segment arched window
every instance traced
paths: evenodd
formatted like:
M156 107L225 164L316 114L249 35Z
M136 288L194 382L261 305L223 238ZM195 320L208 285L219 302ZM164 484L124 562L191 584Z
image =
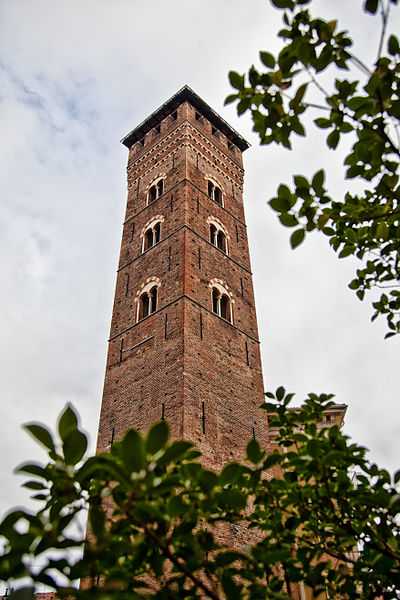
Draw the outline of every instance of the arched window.
M208 180L208 196L214 201L221 206L223 206L222 190L221 189L215 182L209 179Z
M157 310L157 306L158 288L157 284L152 284L143 290L139 297L138 314L138 320L143 319L153 313Z
M213 217L208 219L209 225L210 238L210 242L225 253L228 254L228 245L227 234L225 230L218 220Z
M156 220L154 219L148 224L143 233L143 237L142 252L145 252L159 242L161 238L161 223L163 219L161 217Z
M228 293L221 286L213 285L211 299L212 297L212 312L231 323L233 322L232 307L232 302L230 297Z
M153 184L149 187L147 198L148 204L152 203L164 193L164 178L160 178L153 182Z

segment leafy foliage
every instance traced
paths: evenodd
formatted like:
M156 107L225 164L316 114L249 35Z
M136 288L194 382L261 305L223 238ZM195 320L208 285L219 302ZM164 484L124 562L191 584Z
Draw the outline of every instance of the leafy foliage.
M318 231L329 238L329 243L340 258L354 256L364 262L349 286L362 301L367 291L378 290L378 299L373 302L373 320L383 314L386 318L388 327L387 338L400 332L400 189L399 185L400 43L393 33L387 40L387 55L383 53L390 8L398 0L367 0L364 5L366 13L379 14L382 24L377 60L371 68L351 52L353 41L348 32L340 30L336 20L329 21L313 17L305 6L312 0L271 0L272 4L283 12L283 27L278 34L284 43L277 57L262 50L259 57L264 69L250 68L246 77L235 72L228 75L235 92L226 98L226 103L236 102L238 115L250 111L254 130L258 133L261 144L279 144L291 150L293 135L306 136L305 114L313 113L315 126L325 131L327 147L335 151L343 137L350 137L354 145L344 159L345 178L358 180L365 189L355 194L350 187L343 198L331 197L326 190L324 170L320 170L311 178L300 175L294 175L292 186L280 185L276 195L269 203L277 213L282 224L295 229L290 238L292 249L300 245L309 232ZM314 102L315 90L322 96L322 101ZM358 80L352 78L355 68L359 71ZM343 78L342 72L350 72L349 78ZM379 288L389 288L384 292L379 292ZM323 72L324 84L319 80Z
M274 393L267 392L268 403L262 406L272 415L270 425L277 432L276 445L265 452L253 438L248 445L246 462L226 464L220 472L212 472L200 465L200 455L189 442L169 440L168 425L164 421L153 425L146 437L132 429L106 453L77 460L87 436L79 429L77 416L69 405L59 419L59 438L47 447L47 464L24 464L17 471L30 477L25 485L32 489L40 508L35 512L18 509L8 513L0 524L4 550L0 558L0 580L16 583L28 577L33 584L45 584L56 590L59 597L117 599L134 598L288 598L300 580L316 594L324 591L334 596L353 598L394 598L400 587L400 551L399 524L400 496L396 488L399 472L392 480L388 473L367 460L365 449L351 442L337 427L320 427L322 414L332 403L332 396L309 394L301 408L291 409L292 396L281 387ZM89 529L87 541L73 533L76 518L88 512ZM64 443L68 439L76 439L78 448L72 459ZM15 598L32 598L33 586L15 593ZM248 537L248 545L243 550L243 537L235 542L235 530ZM81 550L86 549L81 558L73 558L66 550ZM41 429L29 430L43 446ZM73 587L73 581L81 578L84 584L80 590Z

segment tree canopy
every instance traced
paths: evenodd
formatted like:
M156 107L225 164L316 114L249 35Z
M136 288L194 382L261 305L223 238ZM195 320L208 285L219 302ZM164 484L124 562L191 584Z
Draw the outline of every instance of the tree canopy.
M16 582L30 578L31 582L49 585L62 597L85 598L229 598L289 598L297 582L302 582L317 595L324 592L333 597L364 598L394 598L400 587L399 495L396 486L400 472L393 477L366 458L366 450L348 439L337 426L318 427L323 413L332 403L332 396L309 394L301 408L291 410L292 395L279 387L275 394L270 393L264 408L272 413L271 424L279 430L276 449L262 449L254 438L249 442L244 463L228 463L217 473L202 467L200 453L187 441L170 441L166 421L155 424L145 437L132 429L107 452L85 458L86 437L79 427L76 413L69 405L59 418L57 438L45 427L34 422L25 427L48 452L45 464L25 463L17 471L30 477L23 485L32 491L40 507L35 513L20 509L10 512L0 524L0 534L5 542L5 549L0 559L0 579ZM67 554L69 550L83 549L84 539L72 526L77 517L89 511L89 532L84 554L79 558ZM234 540L237 529L249 536L247 547L241 547ZM86 583L82 590L73 589L72 582L80 578Z
M260 51L259 56L262 67L258 69L253 65L245 76L232 70L228 75L235 92L226 98L226 103L236 102L238 115L250 112L254 129L263 145L277 144L291 150L294 136L306 136L306 117L312 114L314 126L325 131L327 147L335 151L343 137L350 137L353 145L344 158L344 178L357 181L357 186L352 186L350 180L344 198L328 193L325 172L321 169L311 176L294 175L292 184L282 183L269 203L283 225L294 229L289 239L293 249L299 246L310 232L317 231L328 237L331 246L341 259L353 255L362 262L349 286L362 301L367 292L373 291L373 320L381 315L386 318L388 329L386 338L400 333L400 208L399 167L400 145L399 129L400 111L400 45L397 37L389 32L391 7L397 4L397 0L367 0L364 4L365 11L381 21L376 60L371 67L352 52L353 39L350 33L341 29L337 20L328 21L312 15L307 7L312 0L270 0L282 13L283 26L278 35L283 45L277 56L267 51Z

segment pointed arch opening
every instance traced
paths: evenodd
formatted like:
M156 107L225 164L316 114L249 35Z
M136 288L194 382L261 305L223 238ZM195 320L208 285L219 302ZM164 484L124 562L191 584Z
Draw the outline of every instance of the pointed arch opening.
M147 204L149 204L155 201L156 200L164 193L165 189L165 177L159 177L151 184L148 190L147 199Z
M233 302L230 293L219 283L214 281L210 283L211 291L211 304L212 312L228 322L233 323L233 307L232 309Z
M215 181L211 179L207 179L207 185L208 195L212 200L222 207L224 206L223 201L223 195L221 186Z
M138 302L137 311L137 322L147 317L153 313L157 310L158 302L158 289L160 285L157 281L152 281L145 285L138 295L137 304Z

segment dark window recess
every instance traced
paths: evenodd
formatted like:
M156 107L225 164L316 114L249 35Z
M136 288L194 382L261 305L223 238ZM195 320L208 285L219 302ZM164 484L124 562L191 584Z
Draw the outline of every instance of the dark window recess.
M150 290L142 293L139 300L139 320L144 318L155 312L157 308L157 296L158 290L155 284Z
M236 239L238 243L239 241L239 233L238 226L237 224L235 225L236 229Z
M205 404L203 400L202 405L202 419L201 417L202 425L202 433L205 434L206 432L206 426L205 409Z
M196 110L195 115L195 120L198 121L202 121L203 119L202 115L198 112Z
M244 295L243 280L244 279L240 278L241 294L242 298Z
M123 354L124 339L122 338L120 342L119 359L120 364L122 362Z
M219 295L220 297L219 291L215 288L213 288L212 293L212 309L214 313L219 314Z
M112 427L111 436L110 445L112 446L114 442L115 434L115 427Z
M155 129L155 134L158 135L161 133L161 126L160 124L156 126Z
M200 203L198 197L197 200L197 204L196 202L197 206L197 214L201 213L200 212Z
M199 154L196 154L196 168L199 168Z
M175 167L175 153L173 153L172 156L172 169L176 168Z
M220 316L226 320L229 320L229 299L227 295L223 294L222 293L220 300Z
M159 242L161 238L161 222L159 221L145 231L143 242L143 252L145 252Z
M155 183L149 188L148 197L148 202L150 203L154 201L161 196L164 192L164 181L165 180L161 179Z
M252 435L254 440L256 439L255 428L253 425L252 430Z
M219 316L228 322L232 322L232 318L231 303L229 296L227 294L223 293L217 288L213 287L212 292L212 311Z
M132 242L134 237L135 231L135 224L133 221L131 228L131 234L130 241Z
M171 113L171 116L172 120L176 121L178 117L177 112L178 111L175 111Z
M219 136L219 132L218 129L213 126L212 127L212 135L219 137L217 136Z
M165 403L162 403L161 410L161 420L165 420Z
M235 151L235 145L231 142L228 141L228 149L232 152L234 153Z
M153 232L152 227L145 232L144 241L144 251L145 251L151 247L153 246Z
M214 224L210 224L210 242L215 246L227 254L227 241L225 233L221 229L217 228Z
M222 192L220 188L210 180L208 180L208 196L214 201L218 204L222 206Z

